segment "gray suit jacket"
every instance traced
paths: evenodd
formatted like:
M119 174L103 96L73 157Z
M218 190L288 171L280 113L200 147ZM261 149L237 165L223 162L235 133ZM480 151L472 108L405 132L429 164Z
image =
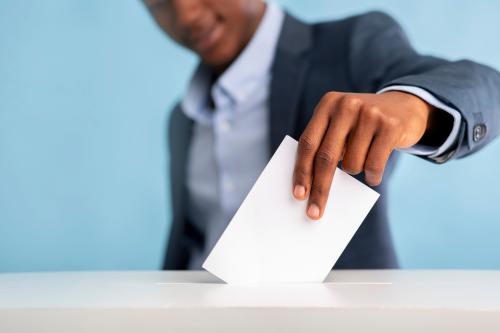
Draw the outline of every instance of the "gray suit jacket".
M492 69L466 60L451 62L432 57L419 55L411 46L400 26L391 17L379 12L371 12L366 14L345 19L310 25L303 23L289 15L286 16L278 44L273 66L270 99L270 152L274 152L286 134L297 139L307 124L318 101L327 91L364 92L375 92L389 85L408 85L423 88L445 103L461 112L463 120L458 140L451 150L431 161L438 163L465 156L482 148L498 134L500 126L500 75ZM177 106L171 114L169 126L169 142L171 162L171 175L173 218L164 265L164 269L185 269L189 259L190 247L203 242L203 234L186 219L186 164L191 135L192 123ZM398 265L388 225L387 208L387 185L399 154L393 153L385 170L383 184L377 188L380 198L336 264L337 268L394 268Z

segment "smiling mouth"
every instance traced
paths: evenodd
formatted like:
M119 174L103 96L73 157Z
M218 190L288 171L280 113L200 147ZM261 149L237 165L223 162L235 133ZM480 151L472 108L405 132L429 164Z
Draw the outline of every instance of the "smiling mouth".
M215 23L211 28L200 34L199 34L192 39L192 43L195 50L199 52L203 52L208 50L215 46L219 40L222 36L223 30L221 23Z

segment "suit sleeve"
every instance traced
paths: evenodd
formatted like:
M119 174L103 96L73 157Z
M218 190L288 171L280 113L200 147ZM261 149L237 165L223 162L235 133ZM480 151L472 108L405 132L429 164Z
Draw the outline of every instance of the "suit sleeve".
M468 60L448 61L434 57L420 55L414 50L400 25L388 15L380 12L370 12L355 19L349 41L349 75L356 90L363 92L375 92L390 86L412 86L424 89L449 107L459 111L462 117L459 133L455 143L443 155L432 157L425 158L438 163L443 163L453 158L460 158L479 150L496 137L500 130L500 74L492 68Z

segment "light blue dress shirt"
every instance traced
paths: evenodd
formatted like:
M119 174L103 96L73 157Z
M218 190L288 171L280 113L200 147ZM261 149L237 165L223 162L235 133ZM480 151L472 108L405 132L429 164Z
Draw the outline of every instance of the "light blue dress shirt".
M186 115L194 121L193 135L187 163L188 219L205 235L205 248L193 249L189 269L201 269L202 264L269 160L269 101L272 64L284 18L284 13L276 4L270 3L258 28L250 42L239 56L211 87L211 71L202 64L198 67L189 85L181 104ZM450 113L455 119L455 126L447 141L440 148L416 146L404 150L411 153L434 156L446 150L454 141L460 120L460 112L450 109L424 90L416 87L398 86L385 89L406 91L421 97L429 103ZM209 106L209 93L216 107L213 111Z

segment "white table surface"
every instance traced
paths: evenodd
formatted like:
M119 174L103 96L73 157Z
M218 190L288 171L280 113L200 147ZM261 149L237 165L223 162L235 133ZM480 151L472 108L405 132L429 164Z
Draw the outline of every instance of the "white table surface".
M354 270L332 272L324 284L259 285L226 285L205 272L84 272L0 274L0 332L146 332L311 332L315 331L362 332L448 332L470 332L474 330L500 332L500 271L452 271Z

